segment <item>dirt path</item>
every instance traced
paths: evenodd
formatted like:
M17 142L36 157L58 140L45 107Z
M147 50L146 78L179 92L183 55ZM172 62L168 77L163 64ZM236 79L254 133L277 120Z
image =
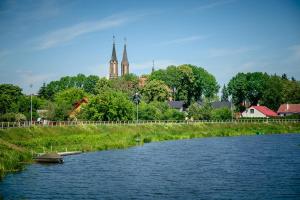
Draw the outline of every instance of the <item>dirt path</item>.
M2 144L10 148L20 152L26 152L26 149L18 146L14 144L8 142L0 138L0 144Z

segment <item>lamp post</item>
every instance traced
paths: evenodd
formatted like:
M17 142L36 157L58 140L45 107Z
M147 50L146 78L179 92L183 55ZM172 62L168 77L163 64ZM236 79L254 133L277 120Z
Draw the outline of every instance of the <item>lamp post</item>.
M231 119L233 123L234 116L233 107L232 101L232 97L230 102L231 104L231 118L233 119Z
M136 122L138 125L138 105L140 102L141 97L139 93L137 92L136 92L133 97L133 100L136 105Z
M30 84L30 98L31 98L30 102L31 100L30 105L30 127L32 124L32 86L34 85Z

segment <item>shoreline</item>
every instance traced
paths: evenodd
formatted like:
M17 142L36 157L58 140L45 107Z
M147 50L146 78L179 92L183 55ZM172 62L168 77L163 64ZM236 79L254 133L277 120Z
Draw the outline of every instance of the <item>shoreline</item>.
M1 153L0 168L0 180L8 173L20 171L26 166L24 163L32 163L32 154L37 153L53 151L55 152L74 151L90 152L114 149L123 149L134 146L141 145L145 143L156 142L170 140L177 140L210 137L217 137L240 136L246 135L269 134L300 133L300 123L285 123L281 124L273 123L257 123L245 124L241 123L223 124L210 124L201 123L197 124L160 124L130 125L89 125L66 127L41 127L19 128L0 130L0 149Z

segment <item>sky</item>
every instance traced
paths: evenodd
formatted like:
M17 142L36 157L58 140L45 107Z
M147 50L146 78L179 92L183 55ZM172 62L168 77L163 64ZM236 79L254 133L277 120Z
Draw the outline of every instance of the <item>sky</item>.
M0 83L9 83L19 85L25 93L36 93L43 83L48 83L63 76L72 76L81 73L87 75L97 75L101 77L108 77L109 61L111 57L113 34L116 38L116 48L120 67L125 36L127 40L127 50L130 67L130 72L139 75L150 73L154 59L155 69L163 69L170 65L191 64L203 67L210 73L214 75L221 86L227 83L237 72L252 72L259 71L274 74L285 74L300 80L300 1L290 0L201 0L135 0L112 0L71 0L0 0ZM31 90L29 84L33 85Z

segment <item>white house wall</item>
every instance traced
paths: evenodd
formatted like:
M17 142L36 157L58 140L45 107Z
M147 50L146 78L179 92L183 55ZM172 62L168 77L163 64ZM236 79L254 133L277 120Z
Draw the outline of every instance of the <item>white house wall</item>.
M242 117L266 117L264 114L253 108L249 108L247 109L242 113ZM250 109L254 109L254 113L250 113Z

